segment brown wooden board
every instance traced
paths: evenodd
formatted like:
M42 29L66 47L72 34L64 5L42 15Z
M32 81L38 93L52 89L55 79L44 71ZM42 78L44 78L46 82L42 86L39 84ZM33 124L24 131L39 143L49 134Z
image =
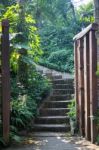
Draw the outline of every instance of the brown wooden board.
M96 141L97 133L96 126L95 122L94 117L96 113L98 105L97 89L98 81L96 76L97 64L97 41L95 35L95 34L99 27L96 23L94 23L90 25L77 35L74 37L75 43L74 52L75 50L75 82L76 84L75 91L77 106L77 112L80 112L78 113L77 114L77 119L79 119L79 127L80 133L81 135L86 137L86 139L90 140L94 143Z
M95 37L95 31L91 30L93 31L90 31L89 40L90 38L90 117L91 123L90 121L91 125L91 141L94 143L96 139L97 133L96 127L94 119L94 115L96 114L97 106L98 106L97 101L97 79L96 75L97 65L97 44L96 40L97 41Z
M2 93L1 91L2 99L2 110L3 126L3 138L5 142L5 144L8 144L9 143L9 139L10 123L10 76L9 61L9 22L6 20L5 19L2 23L2 35L1 40L2 44L1 55L1 66L2 82Z
M82 31L76 35L73 39L76 40L78 40L84 37L90 30L94 30L94 31L98 29L99 27L99 25L95 23L94 23L92 24L91 24Z
M85 134L84 130L85 126L84 128L85 124L83 123L85 122L84 115L84 64L83 49L83 39L80 39L79 42L78 57L78 67L79 65L78 72L78 78L79 76L78 83L78 87L79 89L78 90L79 94L78 92L79 96L79 116L80 128L80 132L83 137Z
M90 135L91 137L90 132L90 106L89 108L90 100L90 84L89 77L90 79L89 70L89 66L90 68L89 61L89 32L84 38L84 102L85 106L84 104L85 112L85 136L87 140L90 140L91 139Z
M78 90L78 54L77 49L78 51L77 47L78 49L78 43L76 40L74 43L74 57L75 71L75 81L74 79L75 85L75 94L76 106L76 110L77 122L79 126L79 103Z

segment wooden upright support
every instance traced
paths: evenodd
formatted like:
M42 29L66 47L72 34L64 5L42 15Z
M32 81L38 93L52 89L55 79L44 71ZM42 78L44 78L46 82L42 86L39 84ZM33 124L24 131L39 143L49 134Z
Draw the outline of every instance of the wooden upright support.
M75 89L77 106L78 106L79 113L77 113L77 118L79 118L79 124L80 134L83 136L85 136L87 140L91 140L92 143L94 143L96 139L97 135L96 125L95 122L94 117L96 113L98 105L97 92L97 79L96 75L97 67L97 47L96 32L99 28L98 24L94 23L90 25L81 32L74 37L75 43L74 52L75 50L75 73L76 87ZM95 0L98 4L99 2L98 0Z
M75 41L74 46L74 60L75 64L74 62L75 66L75 82L74 80L75 84L75 93L76 107L76 112L77 116L76 114L77 118L78 125L79 123L79 103L78 90L78 52L77 45L78 45L77 41Z
M78 82L79 86L78 84L79 88L79 91L78 89L79 95L79 116L80 128L80 132L83 137L85 135L84 131L85 125L84 120L85 122L84 115L84 63L83 48L83 41L82 37L79 41L79 45L78 58L78 64L79 68L78 72L79 70L78 74L79 80L78 78L79 84Z
M90 83L89 78L90 80L89 70L90 66L89 65L89 34L85 34L87 35L84 37L84 102L85 100L84 104L85 103L84 107L85 111L85 136L87 140L90 140L91 139L90 134L90 105L89 107L90 101Z
M94 115L96 114L97 106L98 106L97 103L97 79L96 75L97 65L97 46L96 41L97 43L95 36L95 31L91 30L89 35L90 41L90 112L91 128L91 142L94 143L96 139L97 133L96 126L94 120Z
M2 110L3 126L3 138L5 142L5 144L8 144L9 143L9 139L10 123L10 76L9 61L9 22L6 20L5 19L2 23L2 35L1 39L2 43L1 56L1 66L2 82L1 80L2 84L2 93L1 91L2 99Z

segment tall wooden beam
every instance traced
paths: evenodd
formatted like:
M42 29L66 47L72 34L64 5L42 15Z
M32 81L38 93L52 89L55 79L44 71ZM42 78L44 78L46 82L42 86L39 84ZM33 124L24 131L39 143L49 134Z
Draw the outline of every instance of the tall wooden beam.
M85 108L84 106L85 110L85 136L87 140L89 140L91 139L90 135L91 137L90 132L90 105L89 107L90 101L90 84L89 77L90 79L89 70L89 66L90 68L89 63L89 34L86 34L85 38L84 36L84 100L85 106L84 104Z
M79 93L79 116L80 128L80 132L83 137L85 134L84 130L85 126L84 120L85 122L84 115L84 64L83 49L83 38L82 38L80 39L79 40L79 45L78 58L79 70L79 74L78 72L79 80L78 78L79 82L78 81L79 89L78 91Z
M1 39L2 43L1 58L1 64L2 80L2 95L1 93L2 97L2 110L3 126L3 137L6 145L7 144L9 143L9 139L10 123L10 76L9 61L9 22L6 20L5 19L2 23L2 35Z
M78 125L79 123L79 103L78 90L79 90L78 87L78 44L76 40L74 43L74 58L75 72L75 81L74 79L75 85L75 93L76 107L76 113Z
M96 112L98 104L97 106L97 79L96 75L97 65L97 41L95 35L95 31L91 30L93 31L90 31L90 38L89 36L90 40L90 112L91 128L91 142L92 142L94 143L96 139L97 133L96 126L94 120L94 116Z

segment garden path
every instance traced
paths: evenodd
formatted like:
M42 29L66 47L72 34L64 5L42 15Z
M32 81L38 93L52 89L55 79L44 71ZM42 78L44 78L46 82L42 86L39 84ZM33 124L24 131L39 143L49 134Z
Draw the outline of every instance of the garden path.
M87 141L79 137L71 137L67 135L58 133L34 133L36 134L32 134L31 138L27 138L25 142L23 142L23 144L19 146L13 146L11 149L11 147L6 150L99 150L99 147L95 145L94 145Z
M36 132L34 133L30 133L28 137L26 136L23 141L19 144L14 144L10 147L6 149L9 150L99 150L99 147L95 145L92 144L84 139L80 138L82 137L75 136L77 137L72 137L67 133L63 133L47 132ZM43 75L47 73L51 74L60 75L63 77L61 78L73 78L73 75L68 74L66 73L62 73L49 69L48 68L37 65L36 64L36 69L42 73Z

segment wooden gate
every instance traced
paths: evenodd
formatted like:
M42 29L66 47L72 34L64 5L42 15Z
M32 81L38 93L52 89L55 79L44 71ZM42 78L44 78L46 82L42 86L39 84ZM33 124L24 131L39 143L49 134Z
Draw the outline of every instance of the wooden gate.
M1 50L0 55L0 85L1 89L0 92L0 96L1 106L0 104L1 112L0 110L1 114L2 129L2 133L3 139L6 145L7 143L8 145L9 140L10 124L10 76L9 59L9 24L8 20L3 20L1 26L2 26L1 41L0 52Z
M90 25L85 29L74 37L75 45L74 43L75 59L75 95L77 106L77 117L79 125L80 134L85 137L86 137L87 140L91 140L92 142L96 142L95 141L97 134L94 118L98 105L97 94L97 79L96 75L97 65L97 41L95 35L96 30L97 32L98 26L98 25L94 23Z

